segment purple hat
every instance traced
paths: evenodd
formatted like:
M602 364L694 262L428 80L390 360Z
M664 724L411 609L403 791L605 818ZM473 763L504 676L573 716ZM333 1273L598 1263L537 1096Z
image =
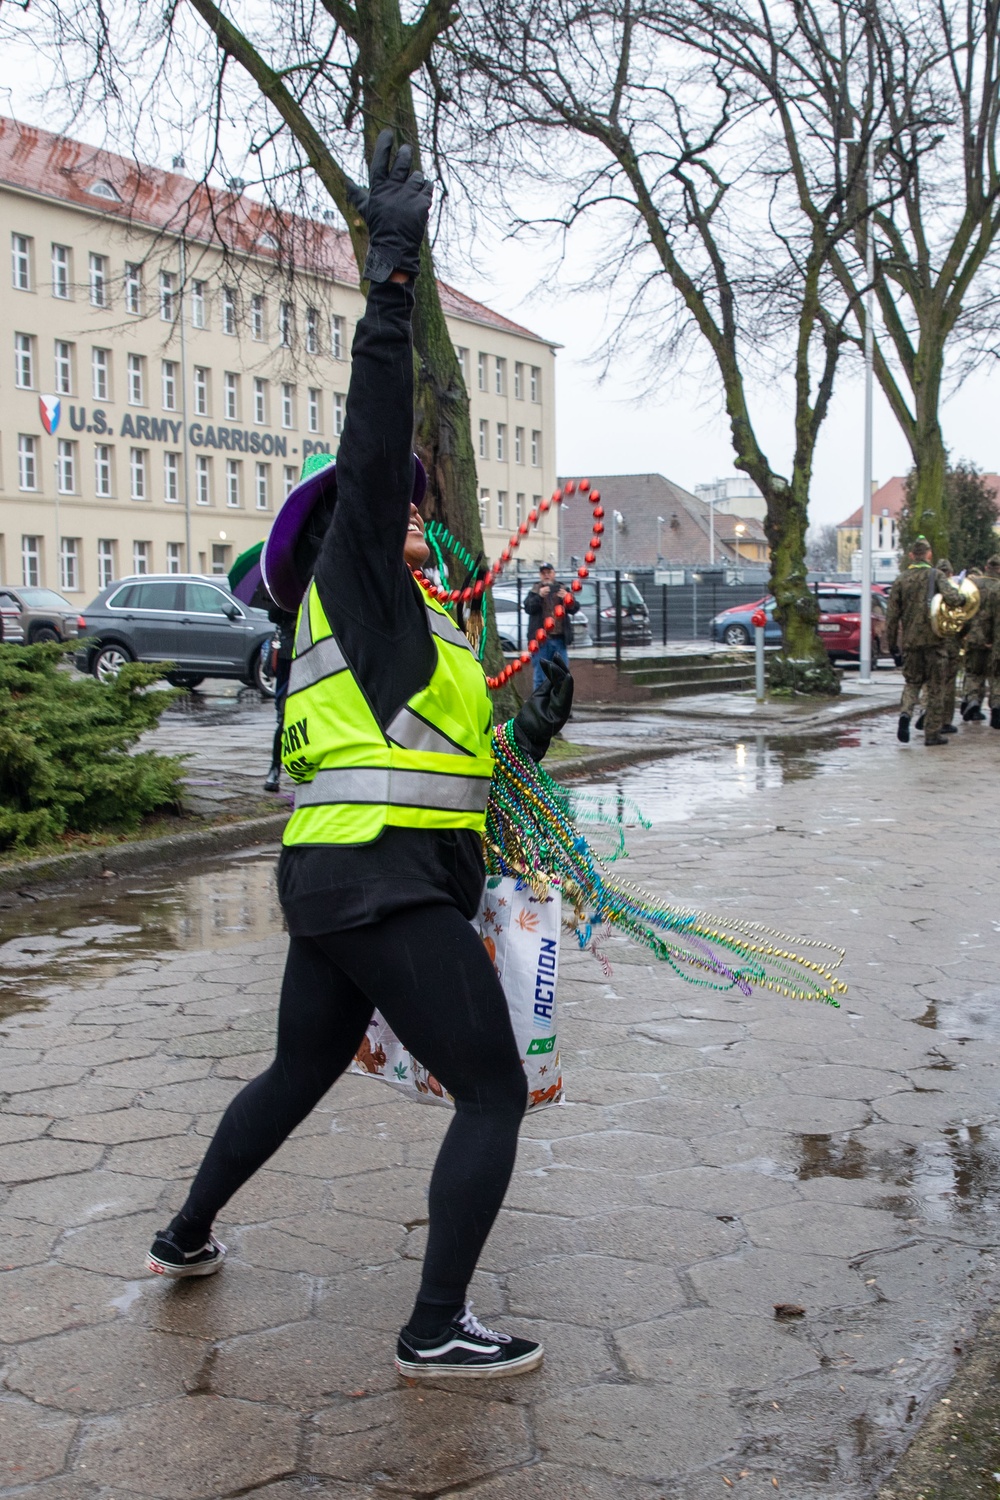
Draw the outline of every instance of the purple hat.
M313 455L303 468L308 469L315 458L321 460L291 491L274 520L260 558L264 585L276 604L290 612L297 611L311 579L323 538L331 520L337 497L336 462L327 455ZM414 454L414 473L412 503L420 507L426 492L426 473L419 458Z

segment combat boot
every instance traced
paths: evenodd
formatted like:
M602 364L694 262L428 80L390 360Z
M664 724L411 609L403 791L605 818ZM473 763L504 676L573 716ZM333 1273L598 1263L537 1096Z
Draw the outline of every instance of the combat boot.
M996 707L992 707L990 717L990 727L994 729L1000 729L1000 706Z
M957 728L953 723L949 723L942 726L941 733L945 735L957 734Z
M909 743L910 739L910 716L906 714L900 714L897 729L897 739L902 743Z
M925 746L947 746L949 742L943 734L936 734L925 736Z
M914 727L918 732L924 728L925 720L925 711L921 711L915 723Z
M963 709L962 714L963 720L967 722L983 722L986 718L978 702L969 704Z

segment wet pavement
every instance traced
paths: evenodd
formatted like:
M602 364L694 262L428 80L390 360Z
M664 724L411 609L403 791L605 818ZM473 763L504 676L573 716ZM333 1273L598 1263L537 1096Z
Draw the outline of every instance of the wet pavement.
M983 1312L997 1297L1000 1190L994 841L984 789L994 783L1000 736L970 725L945 752L897 747L887 718L800 743L746 737L613 774L587 789L627 824L631 854L618 873L672 899L844 945L850 994L841 1012L766 996L738 1000L683 984L620 940L607 942L611 978L570 940L563 945L561 1041L569 1103L526 1121L514 1182L473 1287L477 1314L544 1337L549 1356L537 1375L462 1389L408 1388L392 1372L392 1334L410 1304L425 1231L427 1172L448 1114L396 1099L380 1082L347 1078L225 1212L219 1228L232 1253L220 1277L171 1288L142 1273L150 1234L174 1208L231 1093L268 1061L284 944L271 883L273 851L2 901L0 1058L0 1361L0 1494L43 1500L212 1500L251 1492L265 1500L455 1496L494 1500L701 1500L712 1495L871 1498L940 1395ZM777 1302L803 1311L779 1320ZM639 826L630 797L654 825Z

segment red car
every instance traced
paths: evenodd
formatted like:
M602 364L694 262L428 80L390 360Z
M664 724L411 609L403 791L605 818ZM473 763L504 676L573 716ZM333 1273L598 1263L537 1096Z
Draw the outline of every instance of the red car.
M818 631L832 663L842 660L855 661L860 660L861 624L861 593L859 584L821 583L815 589L820 611ZM872 585L872 638L871 657L873 664L882 656L892 655L885 637L887 591L880 585Z

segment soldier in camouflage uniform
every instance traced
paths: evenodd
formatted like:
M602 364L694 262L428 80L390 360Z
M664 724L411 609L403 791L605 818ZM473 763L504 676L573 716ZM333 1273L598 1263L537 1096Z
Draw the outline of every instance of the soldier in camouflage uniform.
M979 610L971 622L966 639L965 665L962 714L965 721L982 721L986 717L981 708L987 677L990 684L991 724L1000 729L1000 683L994 688L995 673L991 668L991 657L1000 644L998 625L1000 621L1000 555L994 555L986 564L985 573L977 575L970 571L979 590L981 601Z
M886 621L886 638L889 651L894 649L901 633L904 685L896 737L903 743L909 742L911 717L923 686L927 685L927 705L925 713L925 746L947 745L947 737L941 732L947 684L947 660L943 642L931 628L930 605L934 593L939 592L949 605L956 606L963 604L962 593L932 567L932 550L925 538L917 538L910 548L908 568L894 581L890 593Z

